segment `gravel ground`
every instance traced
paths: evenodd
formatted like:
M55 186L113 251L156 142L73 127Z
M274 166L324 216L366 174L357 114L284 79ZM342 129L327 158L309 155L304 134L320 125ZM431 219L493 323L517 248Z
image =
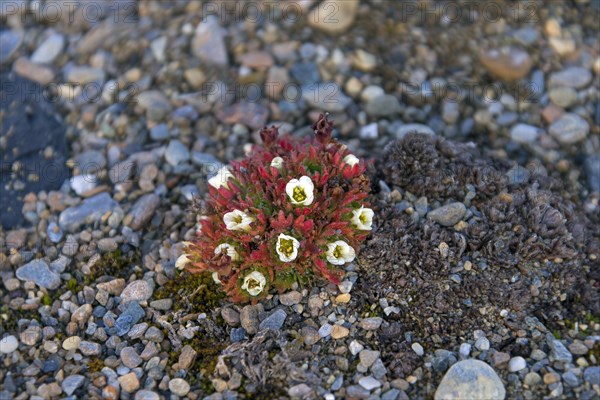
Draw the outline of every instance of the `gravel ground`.
M109 399L225 399L316 398L378 399L435 398L596 399L600 397L600 83L600 2L418 2L364 1L202 2L120 1L64 3L16 0L0 5L2 200L0 243L0 399L104 398ZM225 300L209 277L188 275L175 269L182 242L195 236L196 217L190 210L192 197L207 193L207 179L224 163L243 156L251 144L259 142L257 130L267 123L298 136L312 134L310 126L324 110L336 124L336 136L357 155L371 159L372 201L376 209L376 228L339 286L300 287L253 305L234 305Z

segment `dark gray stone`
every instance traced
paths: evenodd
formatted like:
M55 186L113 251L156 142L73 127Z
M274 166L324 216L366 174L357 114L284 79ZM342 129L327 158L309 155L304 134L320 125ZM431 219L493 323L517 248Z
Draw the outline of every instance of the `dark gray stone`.
M132 326L138 322L145 314L145 312L141 306L135 301L130 301L127 305L125 309L121 315L117 319L115 323L116 332L118 336L122 336L129 332Z
M0 209L0 222L6 230L21 225L25 222L22 212L23 198L27 193L45 191L58 190L69 176L69 171L66 165L68 151L65 135L65 126L44 93L42 87L28 80L9 73L2 73L0 77L3 90L0 99L0 108L4 113L0 123L0 136L4 142L2 147L12 151L1 151L0 156L2 171L0 178L0 198L2 202ZM8 173L17 161L21 167L18 171ZM52 154L45 152L46 149L52 149ZM37 176L37 179L30 179L30 176Z

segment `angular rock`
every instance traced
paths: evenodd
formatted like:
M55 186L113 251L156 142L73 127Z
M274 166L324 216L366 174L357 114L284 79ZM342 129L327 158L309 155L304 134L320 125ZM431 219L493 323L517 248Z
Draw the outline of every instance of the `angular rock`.
M287 316L284 310L278 309L262 321L259 325L259 329L261 330L265 329L280 330L284 323Z
M132 218L130 226L133 230L138 230L144 227L151 219L160 203L160 199L157 195L153 193L149 193L144 195L138 199L132 208L129 214Z
M132 301L143 301L148 300L152 296L154 287L146 280L136 280L127 285L121 294L121 302L126 303Z
M66 377L62 382L61 386L63 390L67 396L71 396L77 389L83 385L85 379L86 378L82 375L75 374L77 375L71 375Z
M227 66L229 63L226 45L225 42L226 30L220 26L217 18L211 16L200 22L196 29L195 35L192 41L191 46L192 54L197 57L200 61L210 65L223 66Z
M50 269L48 265L45 261L39 259L37 260L33 260L17 269L16 274L17 278L23 281L31 281L39 286L47 289L54 290L59 287L61 282L60 275Z

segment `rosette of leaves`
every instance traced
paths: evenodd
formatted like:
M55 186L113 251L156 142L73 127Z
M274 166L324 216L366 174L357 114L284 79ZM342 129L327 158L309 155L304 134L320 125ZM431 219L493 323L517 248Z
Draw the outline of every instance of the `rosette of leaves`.
M196 240L186 243L186 253L177 261L177 266L194 273L211 272L214 279L235 302L245 302L259 299L267 295L271 290L284 291L294 283L322 279L338 284L344 272L344 265L353 261L357 250L372 228L373 212L365 201L370 189L369 179L365 174L365 163L350 153L348 149L332 138L333 123L322 115L313 126L314 137L303 140L286 135L280 138L277 127L264 128L260 133L264 145L254 147L248 157L220 170L209 182L208 200L198 205L198 228Z

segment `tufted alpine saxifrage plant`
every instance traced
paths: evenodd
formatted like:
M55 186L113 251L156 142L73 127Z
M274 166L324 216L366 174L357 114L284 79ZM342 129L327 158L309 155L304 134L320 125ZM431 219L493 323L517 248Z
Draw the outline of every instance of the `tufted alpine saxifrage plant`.
M221 169L209 182L208 200L197 203L198 227L196 239L185 243L186 253L179 258L176 265L193 273L211 272L214 279L235 302L255 301L266 296L271 289L281 292L287 289L295 282L303 283L313 279L323 279L338 284L344 272L343 266L353 261L357 250L372 228L373 212L365 201L370 189L369 178L364 174L366 165L332 137L333 123L322 114L313 126L315 137L311 140L301 140L287 135L280 138L277 127L263 128L260 134L264 146L255 146L248 157Z

